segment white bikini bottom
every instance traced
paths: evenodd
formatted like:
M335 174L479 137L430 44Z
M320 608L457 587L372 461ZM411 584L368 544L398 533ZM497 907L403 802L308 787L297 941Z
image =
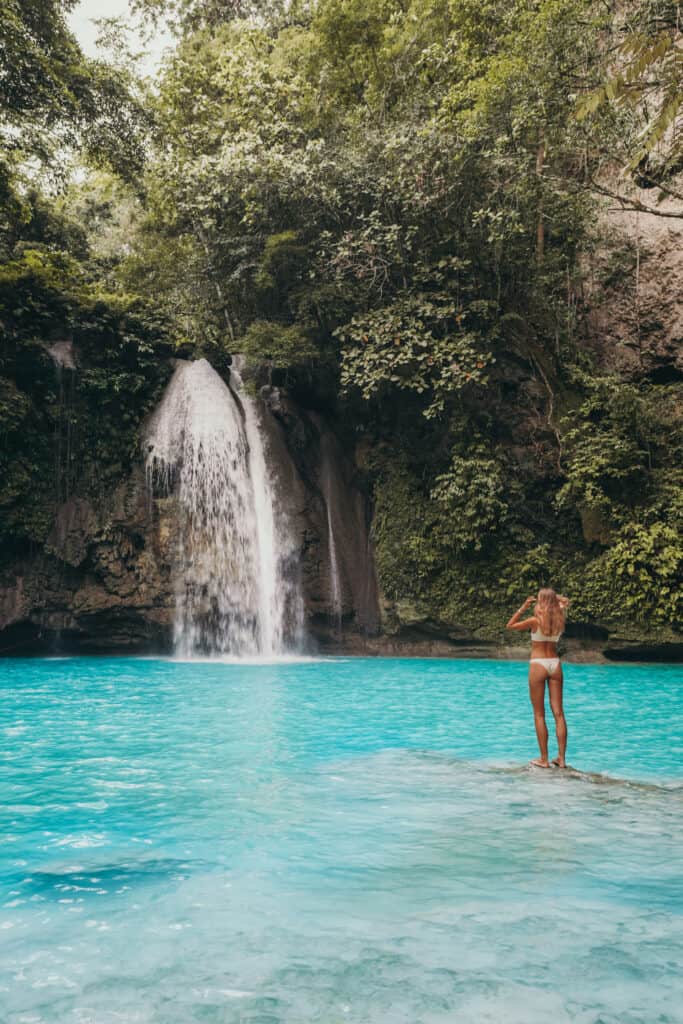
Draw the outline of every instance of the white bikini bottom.
M545 668L549 675L554 674L560 664L560 657L555 657L553 658L530 658L530 664L541 664Z

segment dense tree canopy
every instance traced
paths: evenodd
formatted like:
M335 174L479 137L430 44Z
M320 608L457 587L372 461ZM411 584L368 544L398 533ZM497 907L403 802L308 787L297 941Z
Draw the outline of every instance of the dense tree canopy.
M152 118L129 68L85 58L64 17L74 5L70 0L6 1L0 23L0 376L0 541L19 545L45 541L57 506L79 486L105 487L137 453L136 427L168 370L157 357L167 343L165 329L155 311L138 296L111 289L106 278L107 260L102 258L101 220L116 193L121 213L131 201L124 185L114 186L111 171L130 182L142 167ZM54 344L76 345L88 362L76 385L72 375L59 373L50 350ZM78 158L95 174L91 182L69 186L69 172ZM97 167L110 169L104 177L95 173Z
M361 461L375 504L375 537L382 587L389 598L420 601L436 614L479 624L512 593L550 578L576 592L578 615L609 620L648 610L663 629L681 620L681 383L652 380L645 364L628 378L606 370L587 338L582 291L587 256L605 243L598 228L601 193L624 195L632 206L644 204L631 190L655 185L675 199L679 172L680 36L673 4L644 0L624 16L620 6L580 0L329 0L283 5L141 0L136 6L148 19L171 18L179 39L152 93L142 93L130 69L86 60L64 24L65 2L43 0L31 7L12 1L0 41L5 138L5 283L25 296L25 310L4 320L14 347L60 323L77 332L92 316L112 355L91 383L107 401L129 389L127 445L157 386L116 377L122 372L147 380L146 360L168 340L221 362L240 350L302 401L328 412ZM68 146L93 168L56 195L44 194L26 167ZM27 410L25 396L7 386L5 430L16 431ZM21 483L4 500L12 507Z
M632 130L626 134L620 155L631 171L635 171L635 181L644 188L658 188L663 195L683 199L679 191L670 188L669 180L683 170L683 155L680 138L680 122L683 111L683 40L680 5L670 0L646 0L619 11L612 26L612 34L617 36L614 51L608 54L606 72L601 83L582 100L577 112L582 118L608 104L629 112ZM631 199L632 204L640 201Z
M86 58L66 23L66 13L75 6L75 0L36 0L28 4L21 0L5 0L0 27L0 136L3 152L3 174L7 176L23 160L48 164L54 173L65 160L65 149L81 146L92 160L113 166L120 173L131 176L141 169L146 134L151 123L130 71L124 66Z

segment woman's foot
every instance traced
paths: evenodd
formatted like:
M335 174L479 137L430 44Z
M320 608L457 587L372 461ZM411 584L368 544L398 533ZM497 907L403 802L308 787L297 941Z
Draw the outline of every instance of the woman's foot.
M550 768L550 763L546 760L540 758L534 759L530 761L530 765L547 769Z
M566 761L562 758L558 757L552 760L552 764L560 768L566 768Z

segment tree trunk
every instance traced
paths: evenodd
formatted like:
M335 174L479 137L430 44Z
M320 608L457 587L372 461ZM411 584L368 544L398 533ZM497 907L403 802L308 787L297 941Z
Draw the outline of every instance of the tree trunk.
M539 198L538 213L536 236L536 257L538 263L542 262L544 256L545 240L544 214L543 207L543 199L541 191L545 157L545 142L543 129L541 132L540 141L537 149L536 162L536 174L539 184L539 193L541 193Z

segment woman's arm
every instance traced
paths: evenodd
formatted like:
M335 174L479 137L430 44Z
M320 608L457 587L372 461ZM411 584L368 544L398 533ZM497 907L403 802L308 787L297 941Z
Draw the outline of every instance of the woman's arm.
M536 625L536 621L534 617L521 621L519 620L526 610L535 602L536 598L532 596L527 598L523 604L512 616L506 626L507 629L520 630L528 629L532 628Z
M557 595L559 605L565 612L571 603L570 599L567 598L562 595Z

